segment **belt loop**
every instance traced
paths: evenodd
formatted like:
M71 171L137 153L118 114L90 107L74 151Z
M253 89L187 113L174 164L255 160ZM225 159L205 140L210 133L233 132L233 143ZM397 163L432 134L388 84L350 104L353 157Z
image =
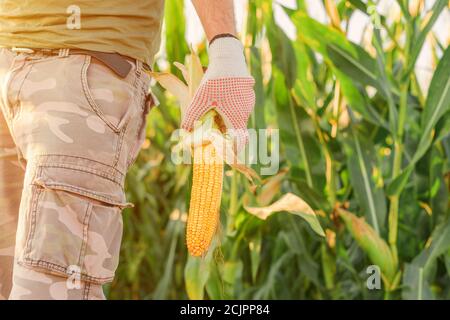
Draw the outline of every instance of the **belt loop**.
M134 60L136 61L136 73L138 77L139 78L140 78L142 70L142 62L138 59Z
M61 48L60 50L59 48L59 52L58 56L61 57L65 57L69 56L70 49L68 48Z

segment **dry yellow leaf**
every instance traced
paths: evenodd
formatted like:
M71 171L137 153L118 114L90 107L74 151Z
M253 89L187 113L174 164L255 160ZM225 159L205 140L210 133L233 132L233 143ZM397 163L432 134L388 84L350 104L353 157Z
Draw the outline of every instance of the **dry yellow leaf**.
M183 112L189 104L191 100L189 94L188 86L179 79L173 74L162 72L163 73L153 72L149 74L156 79L155 80L159 82L161 86L167 90L176 97L179 102L182 112Z
M263 207L255 207L245 206L245 209L250 213L254 215L263 220L265 220L272 214L277 212L286 211L299 216L303 218L311 227L316 233L322 236L326 236L313 209L302 199L296 195L292 193L287 193L281 198L275 202L271 205Z

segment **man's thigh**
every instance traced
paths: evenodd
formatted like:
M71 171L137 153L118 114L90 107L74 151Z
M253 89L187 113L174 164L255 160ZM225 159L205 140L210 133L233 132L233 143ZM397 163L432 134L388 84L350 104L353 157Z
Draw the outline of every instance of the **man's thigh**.
M125 79L119 78L104 65L83 54L66 57L39 58L33 57L23 65L20 74L11 84L10 107L12 133L26 163L24 190L20 208L15 256L16 262L12 299L32 299L43 294L31 275L35 272L47 274L50 279L66 280L66 284L74 290L80 289L80 283L87 288L92 285L99 286L112 280L118 263L120 245L122 234L122 209L128 206L123 188L127 169L135 159L144 135L146 107L144 101L149 79L142 71L139 62ZM72 296L65 294L54 298L65 298ZM84 293L82 298L91 298Z

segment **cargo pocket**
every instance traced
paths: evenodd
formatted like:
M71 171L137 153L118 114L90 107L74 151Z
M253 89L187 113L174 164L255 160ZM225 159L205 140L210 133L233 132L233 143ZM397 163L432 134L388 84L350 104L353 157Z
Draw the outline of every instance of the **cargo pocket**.
M74 277L91 283L102 284L112 281L118 262L123 228L121 210L132 205L124 201L125 196L120 184L94 173L71 168L43 166L37 168L35 179L32 184L32 201L28 217L30 221L30 227L24 250L17 262L23 266L66 277Z

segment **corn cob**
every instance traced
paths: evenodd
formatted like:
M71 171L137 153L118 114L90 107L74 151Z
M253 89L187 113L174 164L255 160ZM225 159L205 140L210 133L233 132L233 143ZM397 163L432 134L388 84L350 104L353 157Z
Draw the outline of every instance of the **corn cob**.
M219 213L222 189L224 164L222 158L219 157L214 146L210 142L194 148L193 157L193 177L189 211L187 223L187 229L186 240L189 253L193 256L202 256L208 249L215 233L219 222Z

